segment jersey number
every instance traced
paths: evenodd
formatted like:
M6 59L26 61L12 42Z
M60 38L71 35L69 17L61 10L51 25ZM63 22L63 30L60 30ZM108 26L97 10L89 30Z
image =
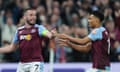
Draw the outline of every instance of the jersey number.
M38 72L37 71L39 67L39 65L37 64L35 64L36 67L34 72Z

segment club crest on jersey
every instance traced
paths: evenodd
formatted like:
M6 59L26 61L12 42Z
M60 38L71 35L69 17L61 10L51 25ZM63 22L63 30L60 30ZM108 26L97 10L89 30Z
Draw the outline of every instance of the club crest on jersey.
M28 40L28 41L32 39L32 36L29 34L25 35L21 35L20 37L20 40Z
M31 32L32 33L36 32L36 30L34 29L32 29Z
M19 34L22 34L22 31L19 31Z
M109 32L105 31L105 34L108 35L108 33Z

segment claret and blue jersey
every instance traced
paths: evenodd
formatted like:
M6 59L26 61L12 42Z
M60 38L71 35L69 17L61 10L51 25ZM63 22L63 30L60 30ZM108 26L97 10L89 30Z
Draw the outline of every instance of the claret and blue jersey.
M21 60L19 61L24 62L30 62L39 61L43 61L42 53L41 48L42 50L42 45L41 44L42 40L41 36L44 36L48 31L43 25L39 25L35 24L33 27L29 28L25 28L25 26L19 27L16 32L14 37L13 42L14 43L16 44L17 42L19 45L20 50L20 54Z
M109 35L107 31L104 27L100 27L98 28L92 30L92 31L88 36L92 41L92 56L93 64L93 68L102 69L106 69L107 67L107 70L110 65L109 55L110 51L110 42Z

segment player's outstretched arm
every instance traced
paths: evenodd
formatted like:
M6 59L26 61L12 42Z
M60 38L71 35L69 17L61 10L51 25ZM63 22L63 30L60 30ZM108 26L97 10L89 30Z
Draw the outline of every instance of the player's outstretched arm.
M88 36L84 38L80 39L81 38L75 38L65 34L59 34L56 36L62 39L66 39L78 44L85 44L89 42L91 42L91 40Z
M16 50L17 46L16 48L16 44L13 43L11 44L0 48L0 53L8 53L13 51Z
M39 29L39 33L40 37L41 35L46 37L50 39L53 38L53 37L56 32L56 30L54 26L51 30L49 30L42 25L40 25L38 31Z
M54 32L57 30L53 30L49 31L47 30L46 34L43 36L45 36L50 39L51 39L56 36Z
M91 42L88 43L84 45L81 45L75 44L69 41L65 40L59 40L59 45L64 46L68 46L75 49L79 51L85 52L89 52L91 49Z
M52 34L49 30L48 33L47 31L45 36L50 39L52 38Z
M91 43L87 43L86 45L78 45L71 42L68 42L68 45L73 48L79 51L85 52L89 52L91 49Z

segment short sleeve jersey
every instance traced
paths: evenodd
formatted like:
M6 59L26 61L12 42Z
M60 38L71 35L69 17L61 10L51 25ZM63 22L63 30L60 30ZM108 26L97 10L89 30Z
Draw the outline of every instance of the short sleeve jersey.
M108 68L110 65L109 57L110 49L110 42L109 35L107 31L104 27L101 27L97 28L93 30L92 31L88 36L92 41L92 56L93 64L93 68L104 69Z
M44 36L47 32L48 31L43 25L39 25L35 24L33 27L29 28L25 28L25 26L19 27L17 30L13 39L13 43L16 43L14 44L18 43L19 44L20 52L20 61L23 62L28 62L39 61L43 61L42 52L41 48L42 50L42 36Z

